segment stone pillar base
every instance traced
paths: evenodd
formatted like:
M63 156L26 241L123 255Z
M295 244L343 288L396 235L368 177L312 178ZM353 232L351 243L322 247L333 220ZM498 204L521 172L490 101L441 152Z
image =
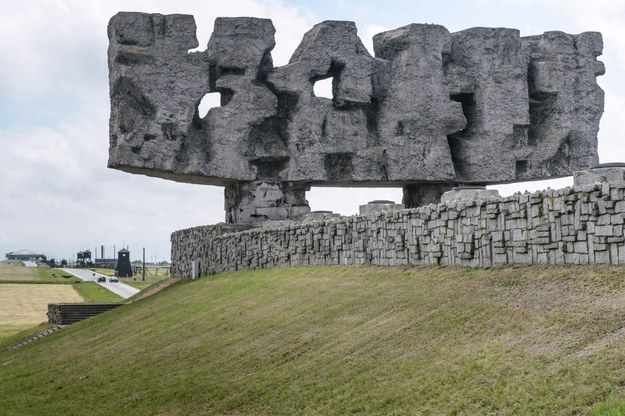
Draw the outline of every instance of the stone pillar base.
M434 184L412 185L403 186L403 197L402 202L405 208L414 208L431 204L437 204L441 202L441 197L445 192L450 190L454 186L450 183L446 184Z
M483 187L468 187L456 187L450 191L445 192L441 197L441 203L449 203L463 201L471 201L481 199L486 199L499 197L499 192L496 190L490 190Z
M341 215L337 213L333 213L332 211L314 211L305 215L303 218L304 221L325 220L333 218L337 218Z
M574 186L581 186L607 182L611 184L625 186L625 163L605 163L586 170L573 172Z
M403 204L397 204L393 201L381 200L372 201L365 205L361 205L359 208L359 214L364 215L368 214L372 212L376 212L394 210L399 210L404 209Z
M305 198L305 192L310 189L309 185L275 181L256 181L252 182L241 182L230 185L225 188L225 198L226 224L251 224L263 222L269 220L301 220L305 214L310 213L310 208Z

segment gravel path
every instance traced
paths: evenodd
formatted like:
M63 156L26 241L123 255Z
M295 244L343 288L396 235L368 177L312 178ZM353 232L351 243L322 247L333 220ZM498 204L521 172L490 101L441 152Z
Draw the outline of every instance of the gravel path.
M140 290L124 283L119 282L115 283L109 283L109 277L89 270L70 268L64 268L60 269L75 276L76 276L85 281L93 281L112 292L117 294L125 299L129 298L139 292ZM101 283L97 282L97 277L104 276L106 279L106 283Z

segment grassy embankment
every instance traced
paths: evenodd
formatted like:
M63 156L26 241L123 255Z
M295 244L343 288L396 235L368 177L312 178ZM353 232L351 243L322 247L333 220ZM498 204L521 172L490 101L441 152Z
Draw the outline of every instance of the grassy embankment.
M60 270L43 267L32 268L26 267L19 263L0 262L0 343L6 343L17 337L32 332L32 328L43 322L47 321L47 304L57 302L117 302L123 299L93 282L83 282L75 277L63 277L68 275Z
M136 274L135 276L127 278L123 277L119 277L119 281L139 289L142 290L152 285L170 277L168 267L150 265L146 267L145 281L143 277L142 273ZM90 270L109 276L113 276L115 272L113 269L90 268Z
M0 414L186 415L191 414L286 415L497 414L558 415L562 414L625 415L625 277L622 268L570 267L530 267L501 269L316 267L231 273L180 283L150 297L69 327L19 350L0 354Z

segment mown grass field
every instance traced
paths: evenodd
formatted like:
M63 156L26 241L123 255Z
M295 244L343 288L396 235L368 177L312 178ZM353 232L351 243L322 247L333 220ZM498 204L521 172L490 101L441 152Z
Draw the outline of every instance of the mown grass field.
M415 268L340 267L336 266L226 273L174 285L153 296L77 324L20 349L0 352L0 414L129 415L227 415L436 415L443 414L488 415L510 414L529 415L625 415L625 274L623 268L573 267L527 267L484 270L433 267Z
M79 294L72 285L25 284L10 284L0 284L0 339L12 334L26 329L47 321L47 307L48 303L62 302L82 302L83 298Z
M48 283L53 284L72 284L82 281L78 278L70 275L59 269L50 268L46 265L42 265L38 267L26 267L20 262L0 262L0 284L7 283L35 283L44 284Z
M0 262L0 283L4 281L35 281L38 279L37 272L37 268L25 267L20 261L19 263L13 262Z
M65 273L60 270L46 267L26 267L19 263L0 262L0 343L17 333L27 330L47 321L47 303L64 302L118 302L124 299L117 295L92 282L83 282L77 277L64 277Z

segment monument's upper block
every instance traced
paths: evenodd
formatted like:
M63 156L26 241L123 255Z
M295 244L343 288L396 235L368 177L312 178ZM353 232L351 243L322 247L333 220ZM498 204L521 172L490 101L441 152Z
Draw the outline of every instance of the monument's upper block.
M601 34L590 32L574 35L551 31L539 36L521 37L516 29L475 28L453 33L438 25L413 24L374 36L374 58L363 45L353 22L325 21L309 29L287 65L274 68L271 56L275 30L270 20L253 18L218 18L206 51L188 52L197 46L193 16L132 13L119 13L112 18L108 26L111 110L109 167L180 181L233 186L242 182L288 183L294 186L317 184L337 185L408 186L435 184L488 184L563 176L597 163L597 134L603 107L603 93L595 79L604 72L603 64L596 59L602 52ZM221 106L212 109L202 118L197 105L207 93L221 94ZM314 96L314 82L332 77L332 99Z

